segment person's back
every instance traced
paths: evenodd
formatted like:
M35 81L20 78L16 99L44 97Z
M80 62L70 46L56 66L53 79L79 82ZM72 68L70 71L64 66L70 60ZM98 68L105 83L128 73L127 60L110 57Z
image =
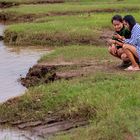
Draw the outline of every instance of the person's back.
M140 26L137 22L133 27L131 31L131 35L130 39L125 39L125 43L128 43L132 45L137 46L139 44L140 32Z
M140 25L137 23L136 22L135 18L131 15L126 15L123 19L124 26L130 30L131 32L131 37L128 39L124 39L123 49L126 54L130 60L132 64L131 66L130 66L126 69L124 70L135 71L140 70L139 64L140 62ZM137 62L136 63L136 58L139 61Z

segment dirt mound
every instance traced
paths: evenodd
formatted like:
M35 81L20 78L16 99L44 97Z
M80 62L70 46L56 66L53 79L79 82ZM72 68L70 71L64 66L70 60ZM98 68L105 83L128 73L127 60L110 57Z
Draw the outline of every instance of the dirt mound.
M53 116L55 117L46 118L45 120L31 121L23 122L21 121L9 122L10 125L16 128L23 130L27 130L32 133L31 134L31 135L35 135L39 137L46 138L59 132L64 132L72 129L75 128L88 125L89 123L90 122L84 119L81 119L81 118L73 120L74 119L69 120L65 120L57 118L57 116ZM0 124L4 124L4 122L2 122L0 120ZM25 134L26 137L29 138L30 138L30 137ZM5 124L6 123L8 122L5 122Z
M66 62L46 64L38 64L29 69L28 73L27 73L26 77L20 79L22 85L28 88L28 87L35 86L42 83L47 83L54 82L54 81L63 79L65 80L69 80L73 78L87 76L88 74L96 72L97 70L100 71L104 71L111 72L118 71L118 69L117 69L112 66L110 66L108 61L104 60L103 64L99 61L94 60L94 61L82 63L71 63L73 62L66 63Z
M21 4L43 4L47 3L51 4L56 3L63 3L66 1L62 0L36 0L34 1L30 1L26 2L26 0L24 3L24 1L20 3L18 2L6 2L4 1L0 2L0 8L8 8L13 6L17 6Z
M40 83L47 83L55 81L61 79L67 79L67 80L72 78L74 77L81 76L81 74L79 73L73 72L67 71L69 72L58 72L59 67L60 68L69 67L74 67L75 65L76 64L68 63L62 63L60 64L50 64L40 65L36 65L29 69L29 71L26 76L25 78L21 78L20 80L21 80L22 85L28 88L29 87L34 86Z
M20 5L18 3L8 2L0 2L0 8L9 8L10 7Z
M32 14L18 15L17 15L14 13L9 13L1 12L0 15L0 22L9 23L14 23L27 22L31 22L40 17L43 17L45 15L41 14L43 15ZM47 17L47 14L46 15Z
M52 4L59 3L64 3L66 1L64 0L37 0L39 1L30 2L30 4L39 4L48 3ZM26 4L28 4L27 2Z
M56 74L55 72L56 68L52 66L51 67L47 67L37 65L33 66L32 68L30 68L28 73L27 74L25 78L21 78L21 82L23 86L28 87L36 85L41 82L46 83L50 81L54 81L56 78Z

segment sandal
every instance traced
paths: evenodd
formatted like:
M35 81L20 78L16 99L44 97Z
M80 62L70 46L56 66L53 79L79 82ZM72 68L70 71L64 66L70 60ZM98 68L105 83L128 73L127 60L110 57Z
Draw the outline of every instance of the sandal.
M133 67L132 65L127 68L123 70L127 71L139 71L140 69L139 67Z

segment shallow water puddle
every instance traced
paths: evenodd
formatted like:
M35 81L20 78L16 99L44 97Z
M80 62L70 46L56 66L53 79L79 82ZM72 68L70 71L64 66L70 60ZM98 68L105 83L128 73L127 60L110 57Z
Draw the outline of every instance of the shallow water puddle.
M41 140L43 139L36 136L34 136L28 132L16 130L8 128L4 129L0 129L0 140Z
M6 101L8 99L12 97L14 97L23 94L25 90L25 87L22 86L18 81L18 80L21 76L25 76L29 68L34 65L39 58L42 53L42 51L37 50L21 49L18 51L16 51L11 48L6 48L3 43L4 42L0 42L0 102Z
M20 48L12 48L6 47L2 41L0 41L0 103L1 103L11 98L22 95L25 92L26 88L21 85L18 81L19 78L25 76L28 71L29 68L35 64L40 57L45 51L42 49L38 49ZM1 127L0 132L0 140L39 140L39 138L31 136L30 134L28 137L28 133L23 131L16 130L5 128L7 129L2 129ZM0 35L2 35L4 30L4 26L0 25Z
M6 47L2 41L0 41L0 103L6 101L6 100L23 94L25 91L26 90L18 81L19 78L25 76L29 68L34 65L39 58L40 58L41 54L43 54L43 50L39 49L30 49L25 48L17 49ZM0 34L2 34L4 28L5 27L0 25Z

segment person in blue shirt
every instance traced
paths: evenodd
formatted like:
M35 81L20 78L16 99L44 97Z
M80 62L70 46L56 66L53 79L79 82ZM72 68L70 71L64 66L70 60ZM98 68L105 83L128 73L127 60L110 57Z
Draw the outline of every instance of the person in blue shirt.
M125 17L124 15L123 22L124 26L130 30L131 32L131 37L128 39L123 38L119 35L116 35L116 38L121 39L123 41L122 46L123 46L123 50L131 62L133 64L124 70L132 71L136 71L140 70L139 64L138 64L140 61L140 25L137 23L136 22L135 18L131 15L126 15ZM118 44L117 40L115 43Z

